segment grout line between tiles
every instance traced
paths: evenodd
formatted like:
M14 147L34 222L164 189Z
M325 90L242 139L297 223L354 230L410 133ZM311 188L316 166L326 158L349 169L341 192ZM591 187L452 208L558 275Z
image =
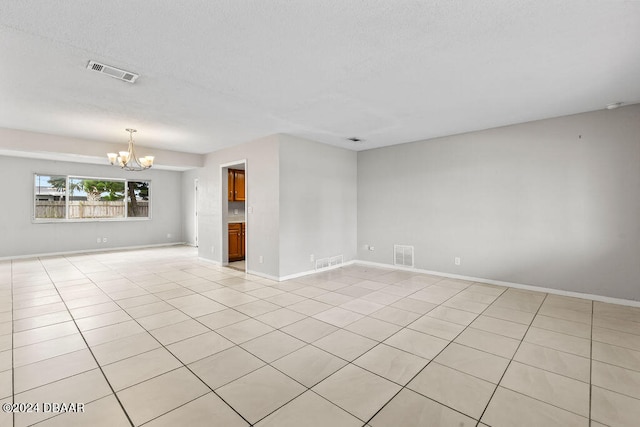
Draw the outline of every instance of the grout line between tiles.
M545 295L536 312L533 319L531 320L527 326L526 332L523 336L519 341L518 346L516 350L509 361L509 363L502 374L502 376L499 381L490 398L482 414L481 414L479 419L481 419L484 414L486 411L500 383L505 374L514 359L515 355L519 349L521 345L524 340L524 336L526 336L526 334L532 326L532 322L535 317L539 312L544 302L546 301L548 294L545 294ZM392 336L398 333L404 329L412 329L408 327L426 314L421 314L417 319L405 325L395 325L400 327L400 329L394 333L385 338L384 340L380 341L377 339L372 339L377 342L376 343L372 348L363 353L364 354L365 354L370 351L377 347ZM406 383L408 384L428 366L435 358L437 358L440 353L445 349L461 334L466 330L471 327L472 322L467 325L465 325L464 329L457 335L453 339L449 340L449 343L437 354L430 360L427 363L413 378ZM250 295L249 292L253 292L252 291L257 289L258 288L240 290L234 285L221 285L222 287L226 289L230 289L241 293ZM481 313L477 313L473 312L476 320L479 316L483 315L486 310L493 305L494 301L495 302L508 291L508 287L507 289L503 289L500 295L485 308ZM288 375L280 371L271 364L275 362L275 361L268 363L249 351L244 349L241 345L234 343L233 342L234 346L239 347L239 348L244 350L266 363L267 364L262 366L264 366L268 365L282 373L284 375L290 378ZM595 303L591 302L592 309L591 316L591 321L592 319L591 326L591 344L590 342L591 347L591 357L593 353L593 333L594 325L593 327L594 311L594 307L593 309L594 304ZM186 265L188 264L186 258L184 261L181 257L179 265L180 264L179 270L184 270L191 269L195 269L199 267L193 267L189 266L188 268L182 266L183 264ZM402 296L401 300L402 299L406 298L410 298L414 293L427 288L435 284L437 284L437 282L435 283L430 284L427 286L422 288L416 289L410 294ZM195 294L204 296L199 292L186 287L186 286L174 280L170 280L169 282L175 283L179 286L183 288L188 289ZM201 322L196 318L189 315L187 315L189 319L197 320L195 321L202 324L208 329L206 330L211 330L215 333L219 335L221 335L216 331L218 330L213 329ZM369 420L370 421L378 413L392 401L397 395L397 393L383 405L382 406ZM230 408L244 419L235 409L220 396L210 387L206 386L213 391L212 392L227 404ZM199 396L182 405L167 412L159 415L155 418L154 419L161 417L167 413L177 409L203 396ZM150 334L155 340L159 342L160 346L170 352L170 350L163 344L158 341L146 328L142 327L142 328L145 332ZM436 305L436 307L440 306L444 306L445 302L454 297L468 288L464 288L466 289L462 289L457 293L441 303ZM221 304L226 307L226 308L222 310L228 309L236 311L238 311L234 308L238 306L230 307L232 306L227 306L211 298L205 296L206 299L207 298L218 303L219 304ZM188 366L185 365L182 361L178 359L182 365L188 369L194 376L204 383L204 381L197 376L194 372L190 370ZM395 383L392 381L387 379L382 376L370 371L365 368L359 367L362 369L384 379L393 383ZM355 366L359 366L354 363L350 361L343 359L339 356L333 355L330 351L329 353L336 357L340 359L345 360L346 364L345 367L349 364L355 364L353 365ZM117 305L128 314L127 309L122 308L117 301L114 301L107 293L107 297ZM294 338L298 339L300 339L290 334L287 334L287 332L281 330L281 328L274 328L273 326L269 325L274 330L281 331L281 332L294 337ZM292 400L296 399L300 395L297 395L286 403L279 407L274 410L275 411L279 410L279 409L288 404ZM593 365L593 361L592 357L591 358L590 363L590 377L589 384L591 381L592 369ZM307 387L303 385L305 389L304 394L306 391L310 391L316 394L311 388L318 384L314 384L313 386L309 387ZM345 328L349 326L347 325L342 326L344 327L337 327L336 331L337 330L341 330L351 332ZM303 283L307 286L317 287L318 283L314 282L315 283ZM300 340L304 342L305 346L309 345L315 348L320 348L316 346L315 347L314 343L307 343L306 341L302 340ZM266 284L262 282L256 282L256 284L258 284L262 286L271 286L272 284L270 283ZM248 318L256 320L261 323L265 323L260 320L255 317L255 316L249 315ZM281 356L277 359L275 360L279 360L284 357L298 350L299 349L297 349L290 352L285 355ZM309 316L303 313L300 313L306 316L302 319L298 321L300 321L311 318L314 316ZM192 337L188 337L181 339L178 341L175 342L177 343L189 339L194 338ZM330 307L327 309L330 309L334 307L340 307L340 305L329 304ZM65 303L64 298L61 299L63 299L63 303L65 306L67 310L67 312L70 312L69 308L66 305L66 301ZM323 397L323 399L329 402L333 405L339 407L339 406L327 399ZM164 296L159 296L158 298L162 301L166 302L168 301L164 299ZM279 306L278 307L277 309L286 308L289 306L282 306L279 304L275 304ZM352 332L357 334L357 335L362 336L366 338L371 339L371 338L365 335L362 335L356 332ZM530 398L537 400L539 400L525 394L516 392L516 393L521 394ZM371 276L368 276L370 277L363 278L357 277L359 278L363 280L371 280ZM308 298L305 297L305 299L310 300L316 301L316 297ZM461 310L466 312L467 310L462 309L455 307L451 307L452 309ZM357 283L350 283L352 284L347 284L345 287L357 285ZM389 304L383 304L385 303L381 304L385 307L390 307L393 305ZM335 372L322 379L318 382L318 383L322 381L328 377L334 374L335 374ZM398 384L402 387L398 393L407 387L400 384ZM370 313L363 318L369 318L374 313ZM432 336L433 335L423 332L419 331L415 331L420 333ZM502 334L494 332L488 331L485 332L494 333L498 335L503 336ZM266 299L261 298L257 297L259 302L260 301L265 301ZM282 327L283 328L284 328L292 324L294 324L298 322L294 322L289 324ZM330 280L330 278L328 277L324 277L323 275L323 280ZM132 321L133 320L141 326L137 321L138 320L132 317ZM553 372L552 371L548 371L545 369L535 367L539 369L549 372ZM176 307L173 307L178 311L182 312L182 310ZM155 260L156 263L160 264L162 262L159 260ZM476 349L476 350L486 352L484 353L493 354L487 352L483 350ZM217 284L218 282L207 279L205 279ZM389 284L387 283L383 283L388 286L393 285L393 283ZM336 327L336 326L326 322L322 322L328 324L334 327ZM496 318L498 319L506 321L510 321L511 320ZM253 338L251 339L255 339L265 335L266 334L263 334L258 337ZM565 334L562 332L554 331L552 331L561 334ZM85 344L87 344L87 348L91 350L91 349L85 341ZM361 355L353 359L355 361L357 358L363 356ZM459 372L463 372L453 368L449 368L455 370ZM207 276L195 276L198 277L204 278ZM256 316L258 316L262 315L267 313L261 313ZM84 338L83 332L79 331L80 333L83 337ZM451 409L459 413L462 413L452 408ZM220 271L215 269L211 269L211 271ZM13 366L13 353L12 355L12 368ZM136 286L141 287L138 285L135 282L131 282L134 283ZM326 290L329 292L333 292L336 290L330 291L332 290ZM554 374L563 376L562 374L558 374L554 372ZM347 274L348 277L356 277L358 276L350 276ZM290 293L293 291L286 291L284 292ZM99 366L101 370L102 368L100 364L97 365ZM400 351L406 352L406 350L399 349L402 350ZM429 399L433 401L434 400L427 397L425 398ZM568 411L567 410L563 408L559 408L566 411ZM124 277L131 281L131 279L129 279L125 276L122 277ZM144 287L145 292L149 293ZM75 324L75 317L74 319L72 315L72 318L74 321ZM12 283L12 292L13 290L13 281ZM79 330L79 328L77 328L77 322L75 327ZM12 342L12 351L13 349L13 340ZM94 355L94 359L97 363L97 361ZM363 298L363 296L359 296L361 297L356 297L359 298ZM565 335L572 336L571 334L567 334ZM408 352L406 353L413 354L412 352ZM128 418L128 415L126 411L125 410L125 415L126 413ZM322 321L314 318L314 319L318 321ZM339 368L337 372L343 368ZM476 376L465 373L467 375ZM292 380L297 382L296 380L292 378ZM589 392L591 395L591 386L590 388L590 392ZM480 424L479 420L476 424ZM326 351L327 350L321 349L322 351ZM589 405L591 405L591 398L590 401ZM119 402L121 406L122 408L122 403ZM549 404L550 403L544 402L545 404ZM265 417L270 415L268 413ZM271 332L272 331L265 333L267 334ZM113 392L116 397L118 396ZM379 292L375 290L374 290L374 292ZM550 316L554 318L556 317L554 316ZM202 334L203 334L208 332L203 332ZM349 413L351 412L347 411L345 412ZM103 325L106 326L111 326L109 325ZM550 404L554 407L555 405ZM324 288L319 287L319 288L324 289ZM62 297L60 293L58 294ZM347 310L349 309L345 308L343 308ZM239 322L233 322L235 323L233 324L237 323ZM236 380L232 380L231 382L232 382ZM563 319L566 320L570 320L568 319ZM205 356L205 357L209 357L210 355L209 356ZM156 294L150 293L154 295ZM212 314L214 313L210 313L208 314ZM563 318L559 318L557 319L561 319ZM230 325L226 325L224 326L228 326ZM171 344L175 344L175 343L171 343ZM556 351L560 351L562 350L558 350ZM91 352L92 354L93 356L93 352ZM173 356L177 358L175 355ZM590 406L590 410L591 412L591 408ZM14 390L11 391L15 391L15 388ZM240 278L239 275L238 278ZM259 369L263 367L258 368ZM46 266L45 269L46 271ZM205 267L200 267L203 268ZM223 279L218 279L221 280ZM13 300L12 303L13 305ZM170 304L172 303L167 303ZM358 313L361 314L363 313ZM202 315L205 316L207 315ZM489 316L492 317L494 316ZM382 319L377 319L380 320ZM519 322L514 322L517 323ZM512 337L507 337L510 338ZM463 345L465 344L460 344ZM465 346L468 347L470 346ZM218 353L213 353L216 354ZM129 356L132 357L134 356ZM178 369L180 368L175 368ZM253 372L256 370L252 371ZM103 374L104 376L104 371ZM247 375L249 374L244 374ZM590 411L589 414L591 413Z
M142 424L140 424L140 427L141 427L148 424L157 419L162 417L167 414L185 406L205 396L210 393L206 393L201 395L194 398L175 408L160 414L157 416L151 419L146 421Z
M638 397L634 396L622 391L614 389L604 385L600 384L596 385L597 384L591 384L592 387L596 387L605 390L607 390L616 394L628 397L632 399L637 400L638 400L640 404L640 397ZM611 366L612 366L619 369L626 370L630 370L632 369L622 367L605 362L601 361L596 361L600 364ZM636 372L638 371L633 371Z
M124 406L120 400L113 387L105 374L100 364L96 358L84 335L78 326L69 309L65 301L60 294L58 289L54 281L53 281L50 276L51 281L69 314L72 318L72 320L89 351L97 366L117 401L131 426L135 426ZM47 268L39 258L41 264L48 276L49 274Z
M64 413L51 413L55 414L50 417L43 419L31 424L28 424L28 427L35 426L39 424L44 423L53 418L64 415ZM45 385L44 386L50 385L76 376L82 375L91 371L86 371L79 373L71 375L71 376L54 381ZM99 397L89 401L81 402L85 404L83 405L88 405L104 398L109 397L109 395L105 395L100 397ZM26 390L18 394L26 392L32 391L40 387L37 387L32 389Z
M588 395L589 403L589 425L593 424L592 423L592 393L593 385L592 387L593 367L593 331L594 309L594 303L595 302L591 301L591 317L590 340L590 346L589 369L589 397Z
M457 335L453 339L457 338L464 330L468 329L472 329L493 334L498 335L502 337L520 341L521 343L524 342L524 335L526 335L526 331L522 338L519 339L497 333L498 332L487 331L475 328L472 325L473 322ZM551 371L547 369L524 362L518 361L516 362L547 372L573 380L582 382L586 382L557 372ZM508 360L508 358L500 355L476 348L460 342L455 343L459 345L465 347L484 353L501 358ZM565 351L555 349L538 344L527 342L527 344L532 345L539 347L546 348L566 354L587 359L586 357L574 354L575 353L569 353ZM388 343L383 342L392 336L390 336L379 342L383 344L387 345L396 349L418 357L425 358L423 357L403 349L395 347ZM464 374L486 381L486 379L468 373L452 367L446 366L450 369L455 370ZM424 332L417 330L409 328L413 331L417 332L438 338L443 339L443 338L433 335L429 334L428 332ZM366 338L373 339L363 335L357 334ZM509 322L507 320L501 319L497 319L502 321ZM482 316L484 314L479 314L478 317ZM374 346L370 351L377 346ZM553 332L560 333L555 331L550 331ZM338 358L340 356L334 355ZM613 366L617 366L610 363ZM623 369L629 369L628 367ZM606 363L605 361L601 363ZM358 334L355 331L354 333ZM402 330L396 332L400 332ZM321 349L325 351L327 350ZM423 317L424 315L420 316ZM440 320L442 319L437 319ZM567 335L569 334L564 334ZM515 352L514 355L515 357ZM365 369L367 368L362 368Z
M485 407L478 419L478 424L479 424L486 411L494 396L503 379L513 360L529 330L546 299L548 295L546 293L543 299L538 307L534 316L531 321L527 327L527 329L524 334L512 356L509 361L498 382Z
M284 355L270 363L267 362L263 360L258 356L250 352L242 347L241 348L246 351L253 355L255 357L261 360L274 369L296 382L300 384L307 389L305 391L311 391L317 394L311 389L321 382L333 375L337 372L343 369L347 366L349 365L353 365L370 373L387 381L391 382L400 386L401 388L389 401L393 399L393 398L405 387L400 384L394 382L385 378L380 375L365 368L361 367L358 365L353 364L353 361L350 361L316 346L313 344L315 341L310 343L307 342L293 335L289 334L285 331L281 331L281 332L286 334L305 343L305 346L308 345L332 355L333 356L346 362L346 364L334 372L328 375L313 385L314 386L308 387L301 383L294 378L290 376L276 367L272 365L272 363L300 349L297 349L285 355ZM312 316L308 316L303 319L298 320L301 321L309 318L313 318L313 319L337 328L336 331L334 331L329 334L328 335L339 330L344 330L348 332L351 332L343 328L338 327L327 322L321 321L323 320L315 319L312 314ZM355 417L356 419L360 419L360 418L346 409L341 407L334 402L332 402L325 398L330 403ZM383 343L381 342L383 341L378 341L376 345L375 345L364 353L363 354L367 353L367 352L372 350L376 347ZM270 415L272 413L276 411L285 405L287 404L285 402L285 404L277 408L273 411L266 415L264 416L266 417ZM250 374L251 372L250 372L238 378L238 379ZM396 334L394 333L389 336L386 339ZM300 396L298 395L292 399L291 400L295 399L296 398ZM323 337L317 339L316 341L317 341L323 338ZM397 333L404 328L401 328L400 330L396 332ZM379 412L382 408L381 408L377 411ZM361 355L357 357L354 360L361 356ZM254 372L258 369L251 371ZM402 297L404 298L408 297L408 294L406 297ZM366 425L368 421L365 421ZM234 380L229 383L236 381ZM417 289L414 293L418 291ZM364 337L370 339L372 338ZM312 286L316 286L314 285L309 285ZM314 298L310 298L308 299L312 299ZM333 306L331 307L335 307L337 306ZM277 329L275 330L279 330L281 329ZM374 340L372 341L376 341L378 340ZM461 289L460 292L462 291ZM353 323L356 321L352 322ZM296 323L298 322L293 322ZM347 326L349 325L344 325ZM260 337L255 337L258 338ZM411 354L413 353L408 353ZM383 407L385 406L384 404Z
M449 343L441 350L432 358L428 362L425 366L416 373L406 384L402 386L400 390L393 396L368 419L365 423L366 424L370 423L375 416L383 410L398 394L406 388L426 398L434 401L454 411L473 419L473 417L447 405L441 402L435 401L435 400L423 395L422 394L411 389L407 387L410 383L434 361L449 345L466 330L473 321L472 321L462 329L453 339L449 340ZM427 314L434 309L440 306L450 299L454 297L465 290L466 288L461 289L456 293L440 304L433 308L423 315L408 324L402 329L391 336L395 335L404 329L408 328L409 326L417 321L422 317ZM485 311L497 300L497 298L493 302L486 307L481 313L473 313L477 315L474 320L478 318ZM508 290L505 288L498 297ZM387 340L392 337L390 336ZM412 355L413 353L408 352ZM438 320L443 320L442 318ZM449 322L452 323L454 322ZM418 332L420 331L415 331ZM398 349L401 350L403 349ZM460 372L462 371L457 371Z
M132 317L132 320L135 322L144 330L155 340L157 341L160 346L168 352L181 363L183 368L185 368L209 389L213 393L219 398L232 410L245 421L251 425L251 423L231 405L225 400L212 388L198 375L186 364L184 363L178 358L157 338L148 330L144 326L137 321L139 320ZM207 325L203 324L196 319L190 316L174 306L175 309L186 315L191 319L201 324L208 329L212 331ZM163 415L174 410L175 410L180 408L190 402L186 402L162 414ZM116 304L124 310L118 303L118 301L114 300L115 305ZM163 373L158 375L158 376L166 374L167 372ZM178 367L173 370L180 369L181 367ZM167 301L161 298L162 301L166 302ZM239 346L235 342L234 345ZM178 284L178 286L185 287L183 286ZM194 293L200 295L200 293ZM197 398L202 397L201 395ZM144 381L148 381L148 379ZM191 338L193 337L188 337ZM184 338L187 339L189 338ZM135 356L130 356L133 357Z
M15 262L11 261L11 268L10 272L11 276L11 307L12 329L11 343L12 361L11 365L12 373L12 389L11 404L15 403L15 376L14 345L14 312L13 308L14 304L13 298L14 294L13 273L13 266ZM15 426L15 422L16 414L12 412L12 426Z
M594 359L601 363L606 363L610 365L616 366L620 368L626 369L631 371L640 372L640 367L635 367L624 366L621 364L617 364L610 360L604 361L605 360ZM620 345L611 344L599 341L594 341L600 344L606 346L620 349L633 352L634 353L640 353L637 349L633 349L626 347L618 346Z

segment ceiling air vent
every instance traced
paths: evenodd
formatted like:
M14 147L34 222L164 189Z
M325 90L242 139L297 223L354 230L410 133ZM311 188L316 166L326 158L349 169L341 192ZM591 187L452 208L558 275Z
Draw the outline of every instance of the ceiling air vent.
M405 245L394 245L394 265L404 266L409 267L414 267L414 247Z
M103 64L93 61L89 61L87 68L88 69L131 83L135 82L139 75L135 73L123 70L107 65Z

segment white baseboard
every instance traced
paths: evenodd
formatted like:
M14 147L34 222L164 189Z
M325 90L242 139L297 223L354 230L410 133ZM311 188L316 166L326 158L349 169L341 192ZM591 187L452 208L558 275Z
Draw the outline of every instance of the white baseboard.
M551 294L578 298L585 299L607 303L637 307L640 307L640 301L617 298L556 289L496 280L453 274L401 266L398 266L368 261L356 260L355 263L357 264L383 268L390 268L399 270L416 272L451 278L484 283L513 288L547 293Z
M260 272L255 271L251 270L247 270L246 273L252 275L271 280L276 281L282 281L279 277Z
M169 243L146 245L130 246L107 248L87 249L72 251L53 252L45 253L29 254L5 257L1 257L0 261L4 261L35 258L61 256L88 253L107 252L133 250L150 248L185 245L185 242L175 242L173 243Z
M201 258L199 255L198 260L201 261L214 264L217 265L221 265L223 264L219 261L202 257Z
M347 266L356 263L355 259L338 265L331 266L317 270L315 269L280 277L278 280L280 281L284 281L293 279L313 274L332 270Z
M328 267L320 270L315 269L284 276L275 276L247 269L248 274L280 282L323 272L355 264L366 265L379 268L401 270L434 275L444 277L484 283L557 295L573 297L614 304L640 307L640 301L576 292L496 280L428 270L361 260L352 260L342 264ZM183 245L192 246L184 242L106 248L32 254L6 257L1 257L0 261L71 255L86 253L111 252ZM202 261L218 265L223 265L219 261L198 257Z
M341 264L328 267L319 270L315 270L315 269L284 276L276 276L251 270L247 270L246 273L264 278L275 281L281 282L297 278L327 271L354 264L355 261L352 260Z
M277 276L273 276L268 274L256 271L250 270L246 270L245 273L248 274L264 278L275 281L280 281L278 277ZM213 264L224 267L229 265L216 260L214 260L202 257L198 257L199 260L205 262Z

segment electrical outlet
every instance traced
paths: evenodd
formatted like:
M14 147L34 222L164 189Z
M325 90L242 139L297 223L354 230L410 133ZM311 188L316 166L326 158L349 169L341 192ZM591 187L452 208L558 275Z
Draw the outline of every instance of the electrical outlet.
M214 246L211 246L210 250L212 254L213 252L214 254Z
M102 241L102 240L99 236L97 239L97 243L101 243Z
M102 241L103 243L107 243L108 240L107 237L103 237Z
M172 238L172 234L170 233L167 234L167 239L171 239Z
M259 258L259 262L261 265L264 261L264 259L262 255L260 255Z
M455 257L454 260L455 265L459 265L457 266L461 265L461 258L459 257Z
M370 246L368 247L369 251L374 251L375 250L374 246Z

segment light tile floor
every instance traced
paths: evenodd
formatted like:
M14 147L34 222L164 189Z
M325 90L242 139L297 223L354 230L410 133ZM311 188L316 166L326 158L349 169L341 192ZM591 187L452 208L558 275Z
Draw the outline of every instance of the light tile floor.
M39 412L0 413L0 426L118 426L122 425L175 426L372 426L638 426L640 418L640 309L389 269L353 265L279 283L198 260L196 250L189 247L162 248L0 262L0 401L23 411L28 404L39 404ZM84 413L45 411L44 403L84 403Z

